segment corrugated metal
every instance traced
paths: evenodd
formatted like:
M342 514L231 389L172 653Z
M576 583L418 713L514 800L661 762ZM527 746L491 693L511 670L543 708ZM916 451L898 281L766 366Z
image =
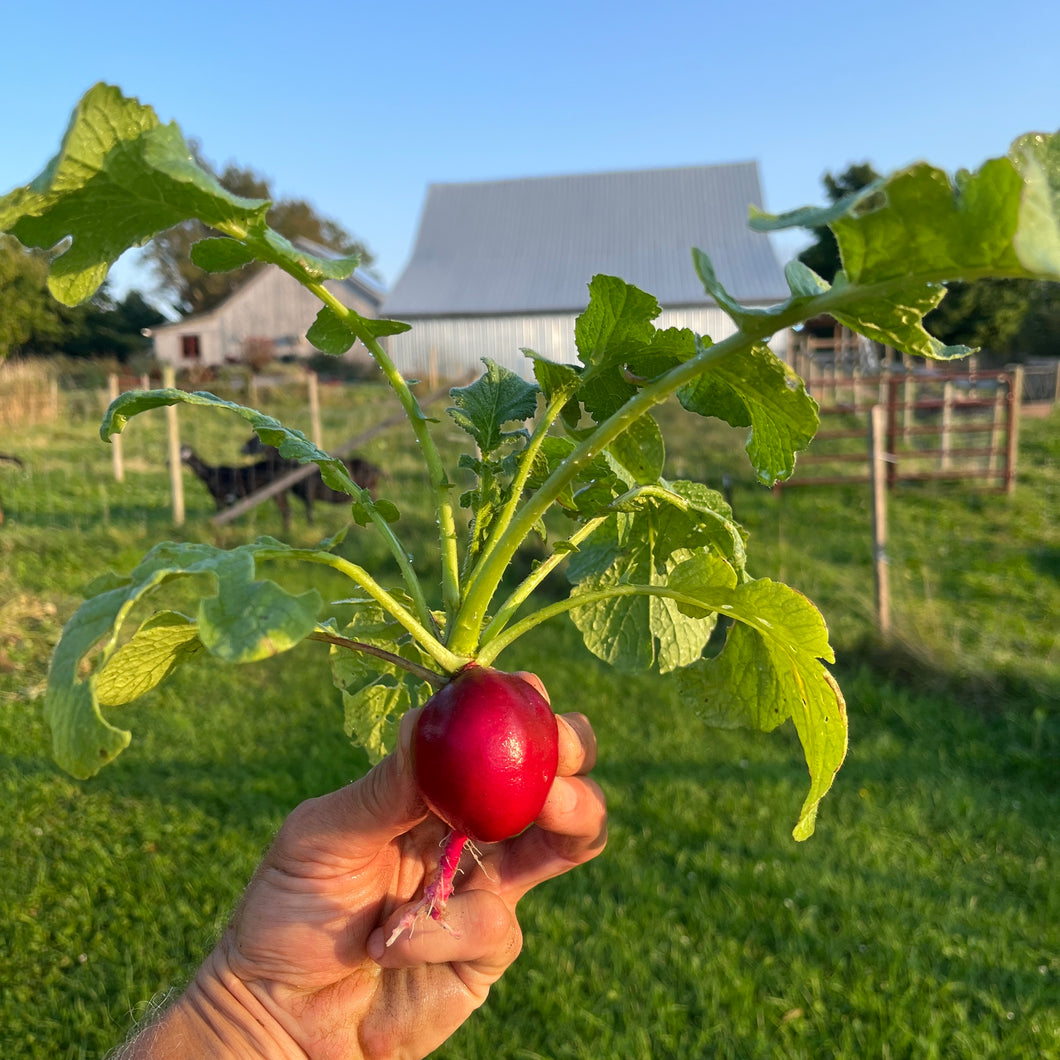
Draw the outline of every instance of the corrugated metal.
M389 351L399 369L408 377L427 380L436 377L457 379L482 372L482 358L488 358L526 378L532 378L532 364L520 351L528 347L548 359L568 363L578 362L573 333L577 313L500 316L449 317L415 321L411 331L391 337ZM735 329L731 319L716 307L695 307L663 311L654 323L658 328L687 327L716 341L731 335ZM777 353L783 356L783 335L773 346Z
M768 238L747 228L748 207L762 202L756 162L430 186L410 262L383 304L382 315L404 318L448 314L539 313L583 308L587 281L598 272L616 275L655 295L663 306L709 304L691 264L690 247L699 246L710 255L720 278L734 296L750 303L775 302L787 297L787 284Z

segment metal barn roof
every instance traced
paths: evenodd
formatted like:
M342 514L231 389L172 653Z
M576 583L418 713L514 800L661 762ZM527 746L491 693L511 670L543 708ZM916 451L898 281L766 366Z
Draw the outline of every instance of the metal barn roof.
M787 284L768 238L747 228L748 207L762 204L757 162L465 183L430 185L411 259L387 297L382 312L386 316L488 315L578 310L586 305L588 281L597 273L614 274L656 296L663 306L710 304L692 266L690 248L697 245L711 256L718 276L735 297L745 302L772 303L788 297Z

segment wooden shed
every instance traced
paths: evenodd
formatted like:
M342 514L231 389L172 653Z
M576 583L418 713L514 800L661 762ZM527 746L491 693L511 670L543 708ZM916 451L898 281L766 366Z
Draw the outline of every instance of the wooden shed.
M202 366L209 367L261 359L307 357L316 351L304 337L321 306L319 300L279 267L266 266L255 273L225 300L210 311L150 329L155 354L159 362L180 367ZM329 281L325 286L339 299L365 317L378 317L384 290L360 269L344 281ZM328 253L316 247L305 247L317 254Z
M410 261L384 301L379 315L409 321L413 330L391 339L390 352L403 372L418 377L459 377L479 369L486 356L521 374L530 375L530 365L519 349L526 346L554 360L575 362L574 319L586 306L588 281L597 273L613 274L656 296L663 309L656 326L687 326L716 340L733 333L733 323L704 292L692 265L691 248L697 245L711 256L720 279L737 299L751 305L770 305L788 298L788 287L769 238L747 228L749 206L762 206L757 162L464 183L436 184L429 187ZM782 355L783 335L773 348Z

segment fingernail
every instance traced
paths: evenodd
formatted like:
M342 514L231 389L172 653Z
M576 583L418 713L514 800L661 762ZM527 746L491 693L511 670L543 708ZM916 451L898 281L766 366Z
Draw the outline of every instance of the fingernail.
M366 949L369 956L375 961L379 961L385 953L386 947L384 934L382 930L377 929L369 935L366 945Z

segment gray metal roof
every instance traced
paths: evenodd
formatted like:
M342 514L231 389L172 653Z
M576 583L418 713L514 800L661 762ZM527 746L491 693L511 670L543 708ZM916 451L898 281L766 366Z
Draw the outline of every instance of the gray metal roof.
M768 237L747 228L748 206L762 204L757 162L742 163L464 183L430 185L411 258L383 304L382 315L399 317L568 311L585 307L588 281L597 273L614 274L656 296L663 306L709 304L691 262L690 248L697 245L711 255L717 274L732 295L745 302L771 303L785 299L789 290Z

